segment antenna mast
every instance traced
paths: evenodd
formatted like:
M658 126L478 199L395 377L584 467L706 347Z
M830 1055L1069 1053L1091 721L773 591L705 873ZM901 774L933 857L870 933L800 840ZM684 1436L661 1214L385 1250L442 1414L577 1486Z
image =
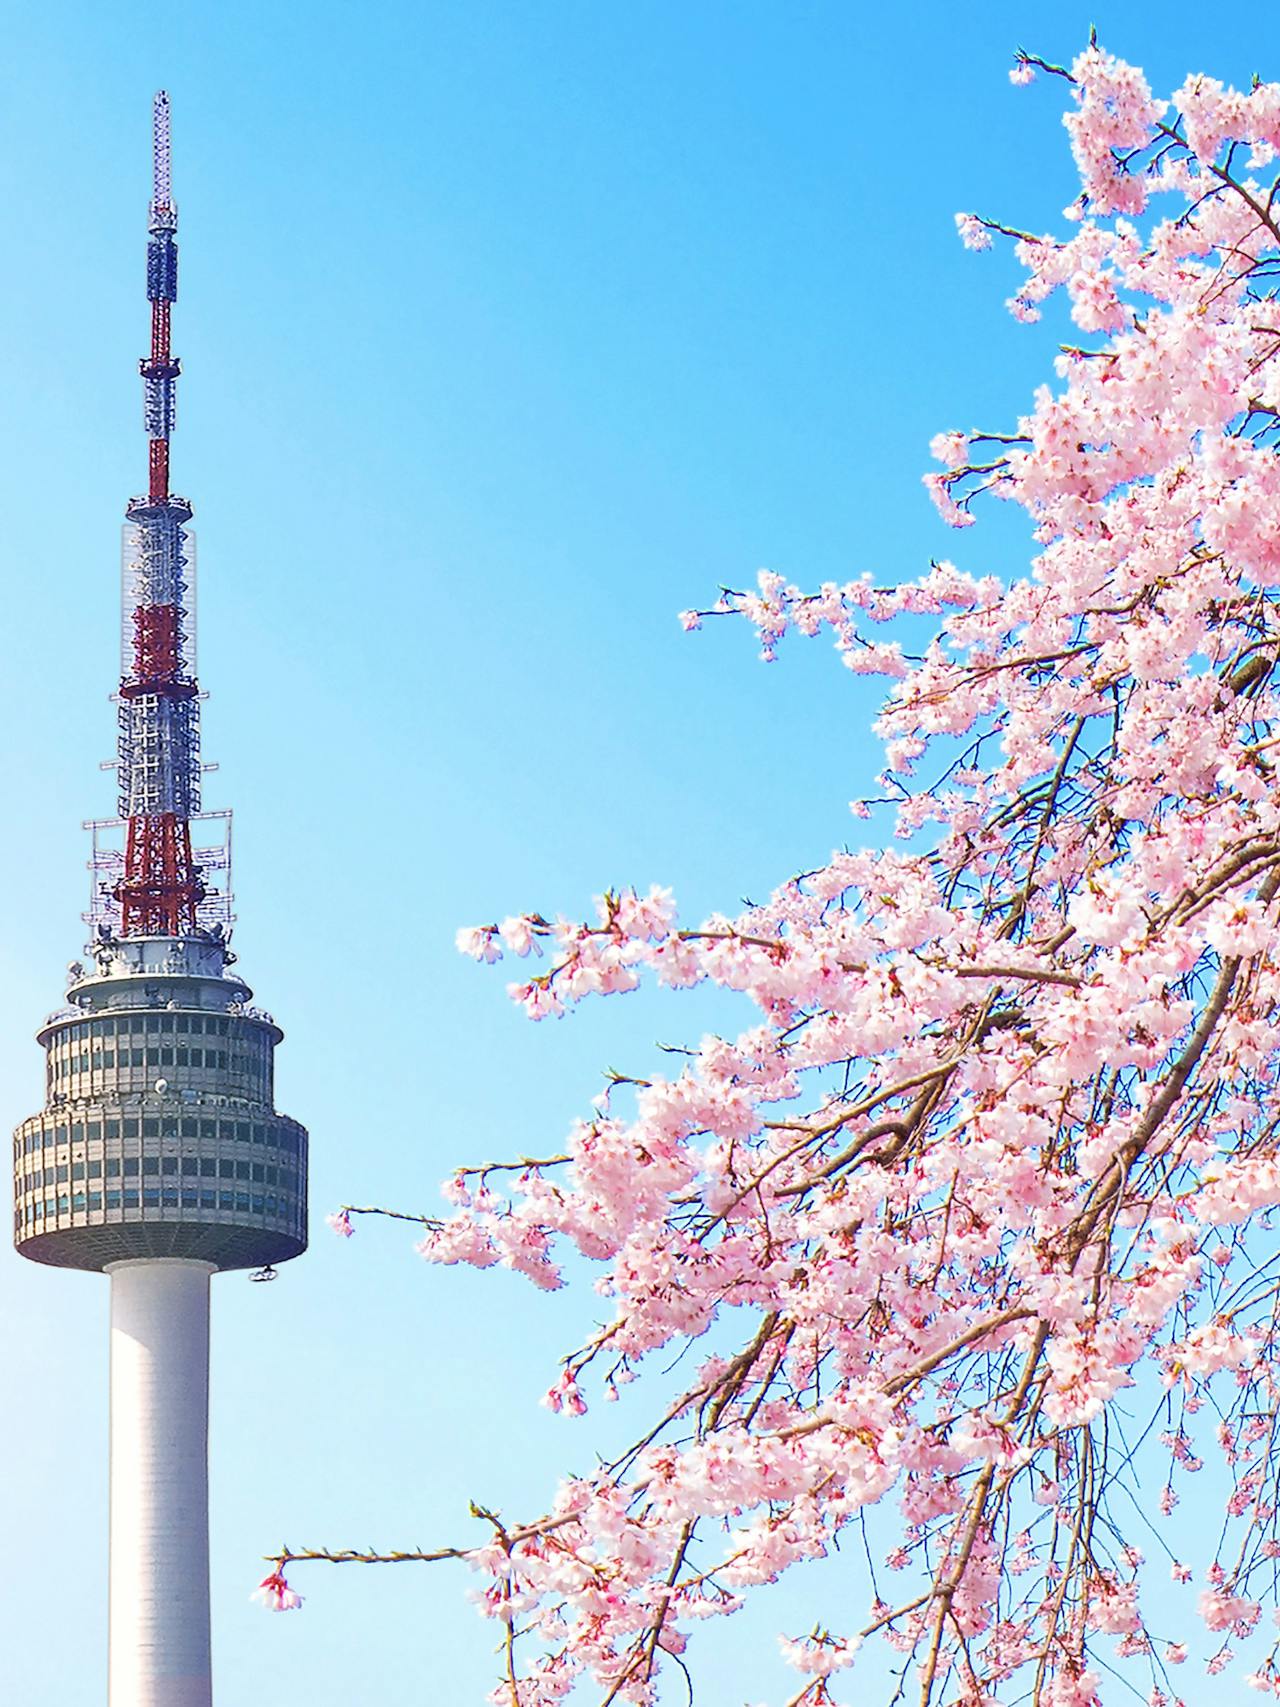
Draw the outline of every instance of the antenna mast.
M147 293L151 306L151 357L140 364L144 383L145 422L150 441L149 453L150 471L149 496L152 503L164 503L168 496L169 462L169 439L175 423L176 381L180 368L170 351L171 307L177 296L177 209L171 198L170 103L166 92L160 90L153 100L153 193L149 211L147 258Z
M150 354L139 363L144 393L144 425L149 441L149 491L127 505L122 558L122 653L118 708L119 820L124 829L124 849L100 846L96 840L92 864L97 885L89 921L115 937L185 936L231 917L229 891L207 885L205 872L227 867L230 847L193 851L191 822L200 816L200 692L196 678L194 539L187 526L193 513L187 500L170 493L169 443L175 424L178 363L171 350L171 310L177 295L177 208L171 193L170 104L162 90L153 102L153 182L148 223L146 282L151 314Z

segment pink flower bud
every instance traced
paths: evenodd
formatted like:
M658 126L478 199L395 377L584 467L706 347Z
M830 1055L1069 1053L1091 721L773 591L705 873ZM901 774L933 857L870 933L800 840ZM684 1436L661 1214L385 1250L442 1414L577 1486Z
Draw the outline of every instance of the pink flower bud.
M282 1569L278 1569L263 1579L251 1598L258 1600L271 1611L286 1611L300 1608L303 1598L287 1584Z

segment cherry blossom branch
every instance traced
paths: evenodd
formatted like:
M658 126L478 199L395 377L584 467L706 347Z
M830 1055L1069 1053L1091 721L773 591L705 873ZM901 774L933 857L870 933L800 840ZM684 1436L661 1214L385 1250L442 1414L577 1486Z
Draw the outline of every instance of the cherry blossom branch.
M594 1265L610 1312L562 1362L547 1404L580 1418L593 1396L687 1355L700 1360L675 1399L660 1378L628 1452L556 1491L547 1528L506 1531L464 1556L492 1579L483 1610L503 1622L504 1701L541 1707L581 1684L616 1702L650 1691L695 1621L725 1613L800 1562L830 1554L870 1506L899 1499L903 1526L888 1563L911 1572L896 1610L879 1599L849 1622L915 1658L921 1703L939 1707L1029 1693L1039 1707L1099 1707L1098 1667L1186 1657L1147 1628L1145 1580L1123 1501L1160 1531L1143 1487L1162 1486L1168 1510L1213 1450L1226 1466L1224 1509L1200 1605L1222 1668L1280 1589L1280 1302L1268 1216L1280 1201L1276 1106L1280 1085L1280 802L1274 749L1280 741L1280 338L1265 305L1280 269L1276 195L1245 175L1280 144L1280 84L1235 91L1192 78L1169 104L1093 40L1069 68L1020 52L1014 80L1042 71L1072 86L1067 128L1082 190L1062 236L962 214L959 234L974 248L1008 237L1026 274L1011 307L1028 322L1059 292L1080 331L1010 431L939 434L927 487L946 521L967 526L987 492L1020 506L1038 552L1026 575L1003 581L939 560L915 580L880 574L807 590L770 571L681 619L745 618L770 659L788 634L832 639L842 669L887 680L877 800L899 833L893 849L839 850L731 918L682 919L667 890L608 889L583 921L526 912L459 935L477 960L546 955L511 991L534 1019L641 984L706 988L748 1008L737 1034L703 1037L653 1076L606 1074L606 1093L546 1156L458 1169L444 1220L414 1216L428 1260L513 1270L549 1290ZM817 1626L783 1647L804 1680L794 1704L825 1705L858 1640ZM1129 1432L1128 1388L1163 1393ZM279 1556L268 1603L290 1605ZM1252 1679L1271 1688L1274 1652Z

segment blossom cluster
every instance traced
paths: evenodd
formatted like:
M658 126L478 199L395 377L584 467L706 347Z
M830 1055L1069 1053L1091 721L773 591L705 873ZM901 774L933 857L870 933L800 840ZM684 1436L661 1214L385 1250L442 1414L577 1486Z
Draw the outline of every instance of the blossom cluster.
M900 846L837 854L742 912L683 923L667 890L609 892L584 922L526 913L459 934L478 961L522 960L511 995L535 1019L651 981L733 991L749 1009L739 1036L702 1038L673 1076L636 1081L625 1113L605 1098L551 1159L457 1176L450 1215L422 1241L430 1260L512 1268L546 1289L585 1259L613 1313L568 1358L546 1401L567 1415L716 1329L684 1391L622 1460L563 1483L546 1513L471 1552L510 1639L500 1707L553 1707L586 1679L607 1702L654 1703L658 1677L699 1620L729 1614L792 1566L829 1556L866 1507L893 1498L901 1513L893 1599L874 1593L847 1629L785 1636L803 1707L833 1702L861 1643L875 1637L916 1669L916 1699L964 1707L1023 1697L1045 1707L1099 1707L1101 1664L1128 1666L1155 1707L1169 1707L1189 1643L1151 1629L1142 1558L1105 1516L1113 1489L1163 1487L1164 1522L1211 1451L1230 1492L1203 1557L1172 1572L1198 1609L1213 1672L1258 1638L1280 1555L1280 1295L1267 1219L1280 1201L1280 455L1280 314L1271 291L1280 250L1276 185L1255 177L1280 151L1280 83L1237 92L1200 76L1160 101L1139 71L1091 44L1070 69L1021 55L1013 79L1060 78L1073 99L1066 125L1082 188L1062 237L1038 236L966 213L957 226L970 249L1007 237L1026 273L1013 308L1027 322L1060 295L1080 335L1013 429L939 433L929 488L948 522L967 526L983 493L1020 505L1036 540L1030 572L1011 583L946 562L895 586L863 578L806 591L773 573L681 621L745 618L771 658L787 635L829 635L845 668L890 682L879 723ZM1279 1694L1275 1652L1252 1655L1247 1685ZM936 630L923 652L908 649L924 617Z

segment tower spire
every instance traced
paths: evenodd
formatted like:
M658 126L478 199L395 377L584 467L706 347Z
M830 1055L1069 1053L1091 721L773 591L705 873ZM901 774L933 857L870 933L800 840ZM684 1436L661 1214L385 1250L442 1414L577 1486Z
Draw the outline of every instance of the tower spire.
M166 91L158 91L153 100L153 192L149 211L147 257L147 293L151 306L151 357L142 361L145 419L150 442L149 496L152 503L163 503L168 495L169 465L169 440L175 423L176 382L180 367L170 350L171 305L177 296L177 210L171 195L170 103Z
M186 526L192 514L189 502L170 493L169 445L176 414L176 384L181 365L171 352L171 310L177 295L177 209L171 194L169 99L161 90L153 102L153 182L148 223L146 283L151 312L151 348L140 364L144 393L144 423L149 442L149 493L129 503L124 533L122 592L122 678L119 691L119 813L125 824L124 868L111 894L120 911L113 923L122 937L190 935L197 931L208 892L192 843L191 819L200 812L199 704L194 635L194 542Z

